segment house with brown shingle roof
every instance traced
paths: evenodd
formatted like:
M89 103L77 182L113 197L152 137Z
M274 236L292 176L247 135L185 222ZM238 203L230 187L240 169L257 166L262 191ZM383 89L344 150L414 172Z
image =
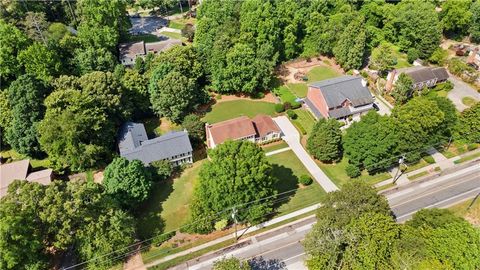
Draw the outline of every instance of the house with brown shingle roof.
M243 116L214 124L206 124L206 130L207 144L208 148L214 148L227 140L247 140L256 143L263 144L280 138L281 132L279 128L271 118L271 117L264 115L258 115L252 119L251 119L246 116Z
M119 60L123 65L128 66L133 66L137 57L145 57L149 53L157 54L161 52L165 51L171 48L176 45L182 45L182 41L175 39L167 39L167 40L149 43L146 43L143 41L118 44L119 50Z
M47 169L39 171L34 172L30 172L31 170L30 162L27 158L26 160L22 160L4 164L0 165L0 198L4 196L7 192L8 186L15 180L26 180L32 182L36 182L44 185L48 185L52 181L53 173L52 169Z
M389 73L387 77L387 81L386 90L388 91L392 90L395 83L398 79L399 75L403 73L407 75L412 79L413 83L413 90L420 90L426 87L430 88L435 86L439 83L444 82L450 77L444 67L433 67L415 66L417 67L401 68L403 69L393 70Z

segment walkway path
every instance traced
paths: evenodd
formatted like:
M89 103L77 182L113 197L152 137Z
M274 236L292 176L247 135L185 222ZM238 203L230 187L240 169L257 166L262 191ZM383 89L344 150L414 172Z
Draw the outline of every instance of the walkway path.
M330 192L338 190L338 188L326 175L318 166L309 154L305 150L300 142L300 135L297 130L289 120L286 116L280 116L273 119L282 131L283 135L283 139L289 146L297 156L313 177L322 187L326 192Z
M426 151L427 153L428 154L432 156L432 157L440 168L443 170L454 165L454 164L453 160L450 160L434 148L433 147Z
M286 151L291 150L290 147L287 147L280 149L265 153L266 156L270 156L276 154L281 153Z

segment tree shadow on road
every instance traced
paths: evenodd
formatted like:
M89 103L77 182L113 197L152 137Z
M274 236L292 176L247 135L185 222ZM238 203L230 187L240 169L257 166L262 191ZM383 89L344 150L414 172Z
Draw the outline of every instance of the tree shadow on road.
M252 270L278 270L287 269L286 266L285 262L275 259L265 260L263 257L259 256L261 257L256 257L248 261L249 265L251 266Z

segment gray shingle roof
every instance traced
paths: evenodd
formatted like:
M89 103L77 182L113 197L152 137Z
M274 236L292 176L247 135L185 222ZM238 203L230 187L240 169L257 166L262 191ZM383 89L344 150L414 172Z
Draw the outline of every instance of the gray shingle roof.
M350 107L341 107L343 108L339 108L332 110L328 111L329 117L337 119L339 118L343 118L344 117L352 114L349 108Z
M419 83L426 82L432 80L437 79L437 81L442 81L448 79L448 74L445 68L441 67L434 68L430 67L410 67L412 68L398 69L399 73L404 73L410 76L414 82L415 83Z
M373 102L372 96L370 92L367 87L363 85L362 81L362 77L348 76L342 76L335 78L321 81L312 83L311 82L310 86L320 89L325 100L329 108L334 108L341 105L347 98L351 102L354 107L363 105L368 104Z
M118 143L120 154L131 151L140 146L142 142L148 140L147 134L143 124L139 123L127 122L122 125L119 132Z
M310 109L317 118L318 119L322 119L324 118L320 111L317 108L308 98L305 98L305 102Z
M439 67L437 68L433 68L432 71L437 78L438 81L443 81L448 79L449 77L449 76L445 68L443 67Z
M179 155L191 152L193 151L187 132L183 131L174 131L150 140L137 140L141 143L133 148L130 147L136 145L136 139L121 141L119 143L120 155L129 160L134 160L136 159L141 161L147 165L154 161L163 160ZM126 131L127 134L120 134L120 138L130 138L128 137L136 138L135 134L141 134L142 139L144 134L146 134L143 124L133 123L129 122L124 125L134 127L131 129L121 129L121 133ZM121 144L123 145L127 145L127 148L124 147L122 152Z

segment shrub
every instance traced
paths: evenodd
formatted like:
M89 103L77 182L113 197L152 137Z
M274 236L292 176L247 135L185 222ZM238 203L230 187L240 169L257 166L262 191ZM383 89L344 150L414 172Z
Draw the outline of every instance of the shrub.
M281 113L281 112L285 111L285 108L283 104L275 104L275 108L274 108L277 113Z
M311 177L307 175L301 175L299 179L299 181L302 185L307 186L311 184L312 184L313 181Z
M418 59L420 54L418 50L414 48L410 48L407 52L407 60L409 63L413 63L416 59Z
M252 98L257 99L261 99L265 97L265 94L262 92L258 92L254 94L253 93Z
M287 114L289 118L293 120L297 118L297 115L293 110L289 109L288 111L287 109Z
M176 235L176 231L172 231L172 232L162 234L157 236L153 238L152 242L157 246L159 246L164 242L168 241L169 240Z
M163 181L169 178L173 172L173 168L171 163L167 160L161 160L152 162L151 163L150 165L153 169L156 177L153 178L154 180L159 181Z
M215 230L220 231L226 228L228 224L228 220L227 219L223 219L216 222L214 226Z
M292 108L292 104L289 102L284 102L283 106L284 104L284 109L287 110L293 109Z
M467 146L467 150L470 151L477 149L479 147L475 144L468 144Z
M217 100L221 100L222 99L222 95L221 94L217 94L216 97Z
M298 102L294 102L291 104L291 108L293 109L297 109L301 107L301 104Z
M426 156L422 158L426 161L426 162L430 164L434 164L435 162L434 158L431 156Z
M361 173L360 169L356 166L352 164L348 164L346 167L346 171L347 175L351 178L356 178L360 176L361 174Z

